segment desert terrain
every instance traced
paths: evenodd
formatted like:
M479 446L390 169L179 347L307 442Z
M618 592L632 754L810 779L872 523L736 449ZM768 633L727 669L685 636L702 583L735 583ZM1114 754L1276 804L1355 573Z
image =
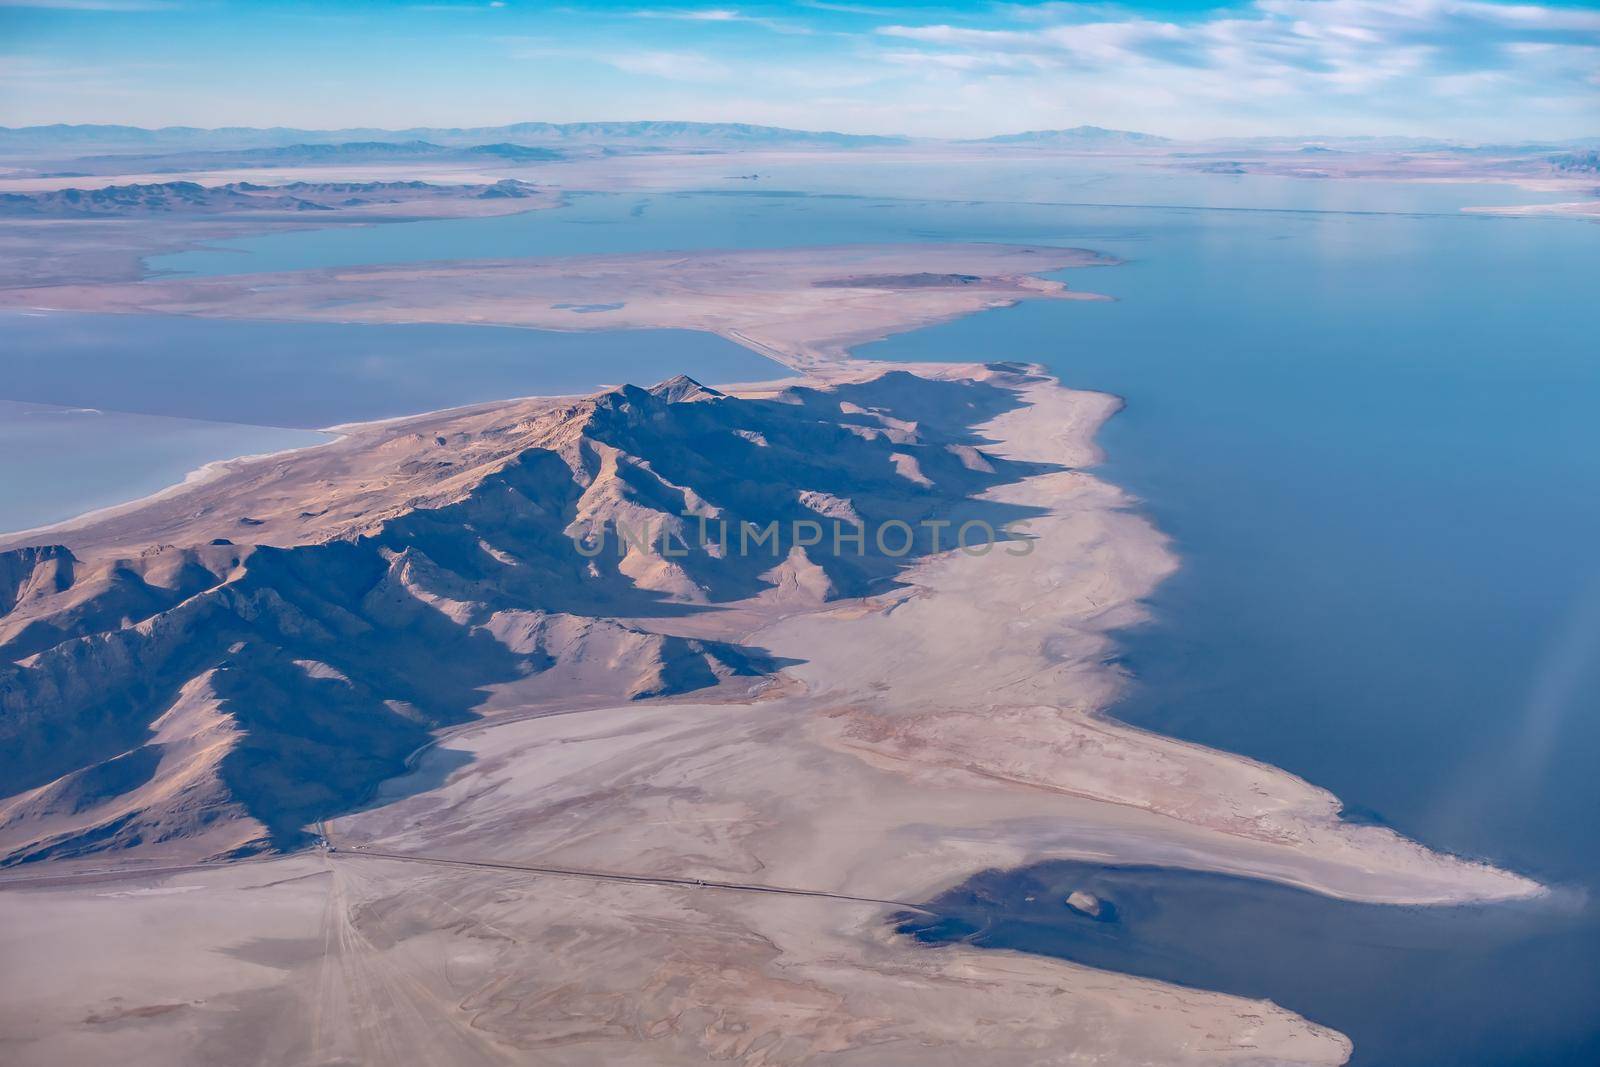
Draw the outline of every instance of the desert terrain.
M821 373L844 360L850 345L1024 299L1105 299L1035 275L1067 268L1115 263L1113 258L1077 248L927 244L915 246L856 245L793 250L666 253L458 262L217 277L0 289L0 307L306 321L413 322L460 323L568 330L673 327L713 332L797 369Z
M343 428L330 445L225 463L154 498L0 540L0 863L0 1047L7 1062L209 1063L248 1047L258 1063L872 1063L1338 1064L1351 1053L1345 1037L1274 1005L964 945L930 949L896 933L895 919L977 871L1053 858L1154 863L1256 876L1351 900L1419 905L1531 897L1543 888L1520 875L1429 851L1384 828L1341 822L1338 798L1271 766L1133 729L1105 716L1125 684L1114 640L1179 560L1127 494L1094 475L1096 432L1119 404L1019 364L874 365L849 355L861 342L1021 300L1097 298L1039 274L1116 262L1083 249L992 245L886 246L422 264L218 278L139 280L138 257L173 240L134 233L116 269L54 266L0 291L3 306L296 320L425 321L568 329L669 326L714 332L780 362L793 376L767 383L701 383L672 375L583 397L523 398ZM706 533L769 528L778 536L752 549ZM277 222L228 212L205 224L256 232ZM139 219L50 219L27 226L138 226ZM896 524L911 532L899 551L876 536Z

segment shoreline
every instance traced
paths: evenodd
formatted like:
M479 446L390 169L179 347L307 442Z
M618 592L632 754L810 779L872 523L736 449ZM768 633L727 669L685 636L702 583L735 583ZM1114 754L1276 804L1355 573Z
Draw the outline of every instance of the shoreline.
M1151 750L1193 758L1251 774L1256 780L1247 792L1275 789L1282 795L1297 796L1298 810L1291 808L1293 824L1305 835L1311 857L1320 848L1335 856L1352 850L1370 864L1389 864L1394 886L1382 888L1384 874L1368 870L1358 882L1344 884L1311 874L1289 876L1290 868L1253 868L1245 855L1205 855L1204 846L1185 863L1168 864L1221 871L1294 885L1332 897L1381 903L1432 905L1532 898L1547 895L1548 889L1536 882L1476 860L1436 852L1389 829L1344 822L1337 814L1343 805L1334 794L1270 764L1123 723L1112 713L1127 679L1115 670L1106 673L1099 660L1116 648L1118 629L1149 618L1140 594L1128 596L1107 620L1108 607L1096 608L1096 629L1079 653L1079 663L1101 675L1096 695L1080 705L1087 722L1107 735L1132 742L1129 753ZM1083 469L1095 465L1103 454L1097 439L1100 428L1124 406L1124 400L1111 394L1076 390L1048 376L1031 388L1044 398L1006 417L1015 423L1038 422L1022 432L1006 451L1030 455L1060 436L1059 425L1072 425L1064 416L1050 417L1050 399L1069 406L1081 398L1095 404L1096 417L1072 429L1067 461L1070 471L1063 475L1046 475L1022 482L1004 494L1014 501L1060 507L1063 497L1039 490L1039 482L1075 480L1079 483L1066 490L1067 498L1097 493L1125 537L1138 537L1148 545L1149 559L1139 565L1147 570L1139 588L1150 591L1180 566L1166 535L1155 528L1127 492ZM973 602L979 588L993 593L1001 575L965 579L952 589L947 582L958 572L984 569L995 557L971 558L949 553L917 562L900 580L928 592L915 598L915 611L944 597L958 601L975 633L1004 629L997 618L992 627L972 626ZM956 377L978 368L956 364L871 364L856 360L854 368L944 374ZM1020 773L1017 763L1010 763L1000 779L1029 788L1056 790L1044 765L1035 773ZM824 677L847 673L847 666L838 662L825 668L811 666L812 656L803 656L808 684L825 685ZM910 673L889 684L889 692L901 684L927 701L941 688L924 681L912 682ZM751 636L760 640L819 616L805 615L783 620ZM914 759L925 759L926 748L940 740L936 731L918 737L914 748L907 742ZM1000 646L987 649L988 659L969 650L959 654L951 647L945 653L984 663L1004 656ZM971 694L993 705L995 679L990 678ZM917 624L923 632L949 631L930 618ZM1035 585L1038 577L1030 574L1016 578L1018 591ZM1048 687L1031 677L1026 704L1032 708L1032 691ZM879 753L877 757L904 762L908 753ZM1048 716L1043 717L1047 731L1066 725ZM1042 545L1050 535L1035 531L1031 535ZM905 619L905 612L890 610L885 617ZM841 638L833 645L842 651L852 643ZM1003 609L1009 600L996 595L996 606ZM1111 802L1128 804L1134 801L1126 795ZM1447 887L1460 875L1461 884L1455 891ZM1084 799L1099 799L1093 792L1077 794ZM930 663L922 663L922 670L941 671ZM960 687L954 678L946 678L947 687ZM965 645L975 639L971 631L962 638ZM772 640L773 647L785 648L781 640ZM1021 752L1004 758L1027 759ZM1030 600L1044 600L1034 589ZM1069 858L1094 858L1076 853ZM1029 568L1039 567L1030 557Z
M289 305L262 314L238 306L160 307L161 292L212 288L205 279L35 287L28 290L0 290L0 314L133 314L295 323L482 326L576 333L680 328L708 333L738 345L796 375L813 374L825 382L831 365L851 365L850 347L890 334L946 321L974 311L1031 298L1105 299L1068 288L1065 284L1026 274L1001 277L998 290L962 291L954 307L920 306L941 290L897 294L919 302L908 315L889 304L865 316L871 323L813 343L803 335L788 340L786 324L765 322L757 304L751 324L726 322L725 306L751 297L736 290L734 302L711 297L685 309L647 309L639 320L620 324L584 316L503 314L500 321L465 315L458 310L399 320L336 317ZM929 246L850 246L845 249L715 251L701 254L651 253L558 258L558 264L591 263L627 274L643 269L645 284L656 284L682 262L705 261L714 281L720 276L776 267L791 261L799 268L793 278L779 274L779 288L756 286L753 299L776 305L837 271L835 257L873 272L912 268L925 258L945 258L958 265L974 258L1006 267L1040 265L1021 262L1017 253L1042 252L1053 261L1038 274L1076 266L1115 265L1116 259L1077 249L989 244ZM430 421L453 413L521 402L587 395L554 393L502 398L371 420L335 424L314 429L335 439L271 453L248 454L212 461L185 473L181 480L137 498L105 505L52 523L0 533L0 548L13 547L38 534L68 533L169 500L236 469L277 461L295 452L332 445L349 435L409 421ZM471 274L483 264L468 262L293 273L280 277L300 279L308 292L323 292L326 278L369 275L375 278ZM51 289L86 298L90 306L5 305L6 293L25 293L30 300ZM853 289L812 290L807 295L822 300L822 309L839 304L858 319L863 309L851 306ZM236 300L248 299L252 288L235 284L257 276L243 275L210 280ZM556 281L568 266L552 272L550 261L533 262L527 273ZM549 301L583 303L585 297L557 290ZM106 295L127 292L136 303L120 305ZM789 380L781 374L761 384Z
M19 543L38 536L70 532L81 527L127 515L144 507L167 501L189 490L210 484L249 465L274 461L343 442L348 435L333 436L331 430L317 429L308 432L330 434L330 440L262 453L254 453L206 462L184 474L180 480L155 491L136 498L91 509L59 521L14 531L0 530L0 551L23 546Z
M339 853L301 852L197 873L207 892L140 898L138 908L184 947L170 997L228 974L229 1011L264 1020L290 1019L278 983L308 983L330 973L319 946L337 940L341 964L376 989L441 988L419 959L444 946L485 1005L473 1024L514 1041L565 1041L576 1024L600 1057L650 1055L645 1036L609 1036L606 1004L619 997L651 1022L684 1010L657 990L684 986L697 1001L731 1005L750 1032L802 1023L840 1049L877 1047L882 1026L918 1052L904 1063L964 1063L981 1047L991 1063L1033 1063L1037 1046L1066 1042L1113 1062L1136 1047L1141 1061L1167 1063L1344 1062L1349 1040L1267 1002L1192 990L1040 957L962 947L933 954L884 929L880 907L716 898L695 888L709 882L763 883L878 900L925 900L981 869L1059 858L1185 866L1301 886L1329 896L1402 905L1535 897L1544 888L1519 876L1440 854L1383 829L1342 823L1335 796L1271 765L1120 724L1108 714L1127 680L1110 661L1120 629L1149 616L1144 598L1179 565L1168 540L1121 489L1085 470L1103 457L1097 434L1123 403L1019 366L858 361L849 340L910 318L914 326L983 309L915 293L849 308L804 335L771 328L722 334L796 370L801 384L821 390L880 383L885 412L900 396L879 377L896 372L1015 391L1020 404L974 427L973 463L1036 463L1038 472L985 493L983 502L1032 510L1030 555L930 555L899 573L892 591L829 601L793 585L675 625L686 635L753 643L790 664L754 694L721 690L624 704L597 701L566 715L541 714L512 684L484 685L483 719L428 743L412 770L416 786L333 819ZM339 439L298 450L294 467L382 449L424 430L492 433L502 419L560 406L541 397L349 425ZM570 900L555 892L521 893L529 877L440 869L361 854L363 846L464 862L484 857L674 880L673 887L598 886ZM267 977L216 964L238 932L230 917L265 881L276 887L273 935L295 944ZM156 529L203 538L211 529L161 508L190 492L227 513L282 457L238 462L149 504ZM5 894L6 904L40 921L14 924L22 941L73 920L80 898L41 890ZM478 1041L426 1029L421 1010L384 1013L369 1000L364 1009L414 1041ZM110 522L101 533L79 526L102 557L137 539ZM265 526L261 543L304 543L311 529ZM738 390L745 399L774 399L784 382L759 382ZM315 529L340 537L357 519L334 517ZM347 1028L328 1040L360 1049L363 1037ZM882 426L901 435L924 432L891 417ZM547 999L553 984L583 992ZM1129 1004L1148 1020L1131 1027ZM430 505L406 493L405 509Z
M303 431L327 436L326 440L269 452L251 453L209 461L184 473L179 480L140 497L92 508L58 521L16 530L0 530L0 552L24 546L28 538L72 531L136 512L144 507L165 502L189 490L205 486L248 467L276 462L315 450L346 443L354 437L417 422L428 422L452 416L529 402L556 402L580 399L615 386L601 385L597 390L581 393L534 394L484 401L383 418L336 423ZM789 381L781 378L757 382L707 383L717 388L738 389ZM203 422L183 416L153 416ZM778 362L779 369L791 369Z
M359 448L363 439L380 441L412 424L431 425L467 415L494 411L520 404L554 404L586 394L567 394L486 401L452 408L323 427L318 430L332 439L289 449L212 461L190 472L181 481L140 498L92 510L56 523L0 535L0 546L18 547L43 535L70 534L120 520L237 476L241 477L289 459L321 451ZM852 348L886 333L927 325L970 313L969 309L951 309L940 314L919 314L916 326L862 327L850 335L798 346L776 344L735 329L708 330L789 369L800 377L739 384L738 391L762 395L794 382L824 385L899 370L944 379L979 376L988 372L979 365L952 363L882 363L854 358ZM1435 854L1389 830L1343 822L1337 797L1268 764L1181 741L1119 721L1112 712L1122 684L1115 681L1086 712L1096 724L1126 737L1140 737L1151 743L1227 758L1260 774L1279 776L1308 803L1328 809L1307 826L1336 834L1385 834L1431 856ZM1032 366L1034 393L1051 394L1070 405L1077 397L1092 398L1098 410L1092 424L1076 429L1068 446L1073 472L1117 496L1116 506L1136 514L1160 544L1156 570L1168 574L1180 565L1165 536L1149 527L1132 496L1081 471L1101 463L1104 453L1097 441L1100 427L1126 404L1119 396L1074 390ZM1395 899L1400 903L1449 903L1540 895L1547 890L1530 880L1515 878L1513 890L1501 882L1498 889L1463 890L1460 897L1428 893ZM1292 879L1247 868L1213 868L1275 880L1334 896L1350 893L1312 878ZM901 579L913 583L935 560L914 565ZM1034 505L1047 498L1018 492L1022 501ZM1490 863L1459 861L1498 874ZM761 638L764 627L739 636ZM1384 899L1351 893L1348 899ZM1036 398L1024 412L1042 404ZM495 725L492 719L473 728ZM1023 448L1039 450L1036 441Z

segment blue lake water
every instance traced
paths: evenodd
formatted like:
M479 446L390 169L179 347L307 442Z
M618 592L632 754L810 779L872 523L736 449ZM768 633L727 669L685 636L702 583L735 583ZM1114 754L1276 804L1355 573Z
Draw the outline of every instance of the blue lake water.
M935 899L932 916L909 913L900 916L900 930L932 945L960 941L1066 957L1080 963L1279 1003L1354 1037L1354 1063L1382 1065L1496 1064L1593 1064L1596 1045L1582 1024L1593 1015L1594 987L1549 979L1543 959L1571 961L1566 941L1586 936L1586 916L1569 900L1448 908L1382 906L1341 901L1281 885L1216 873L1052 861L1017 872L986 872ZM1094 895L1093 915L1079 912L1065 903L1073 892ZM1507 969L1508 954L1534 969L1529 973ZM1533 992L1521 988L1532 977Z
M1069 280L1118 297L1114 304L1024 304L867 345L857 354L878 359L1034 359L1071 384L1120 394L1129 405L1103 432L1106 477L1135 491L1187 564L1154 598L1160 623L1126 636L1126 661L1143 684L1119 711L1127 719L1283 764L1430 843L1560 880L1600 875L1600 821L1558 817L1600 810L1600 777L1581 773L1600 752L1600 555L1600 311L1587 296L1600 255L1600 227L1514 219L1192 214L1161 219L1143 238L1096 242L1130 262Z
M150 494L211 461L298 447L328 439L306 429L401 415L507 397L580 393L625 381L650 384L681 371L707 382L763 380L785 373L777 364L711 334L677 330L559 332L472 326L331 324L209 320L166 315L0 314L7 343L0 380L0 531L26 529Z
M650 384L681 371L708 383L770 379L785 373L779 365L714 335L679 329L569 332L435 324L374 325L206 319L155 315L48 314L0 316L0 324L11 340L0 399L287 427L314 427L397 416L503 398L579 393L626 381Z
M1185 561L1154 597L1155 624L1123 635L1124 661L1139 681L1116 713L1130 722L1279 764L1341 795L1357 817L1380 819L1433 846L1492 860L1563 886L1566 902L1600 893L1600 448L1600 312L1588 293L1600 259L1600 226L1478 218L1165 212L1125 238L1094 243L1131 261L1087 282L1119 303L1018 306L865 346L867 358L1037 359L1072 384L1121 394L1129 405L1104 431L1105 477L1134 490ZM1332 951L1367 928L1321 914L1324 943L1284 941L1311 982L1248 981L1229 986L1282 1000L1352 1034L1359 1064L1586 1064L1600 1061L1600 923L1587 900L1577 918L1565 913L1500 930L1484 919L1429 926L1365 955ZM1145 888L1180 925L1214 922L1215 900L1174 877ZM1002 907L1006 919L978 942L1084 957L1071 936L1045 935ZM1214 963L1189 952L1161 976L1206 985ZM1258 977L1285 972L1280 953L1257 953ZM1378 996L1349 997L1350 982L1375 986ZM1276 917L1271 900L1260 902L1259 922ZM1114 967L1115 949L1091 959Z
M628 194L572 194L564 207L506 216L297 231L213 242L204 247L148 258L149 269L162 274L217 275L410 262L427 259L515 258L659 251L813 246L890 241L988 240L1049 242L1063 225L1079 235L1105 227L1115 230L1139 215L1124 210L1129 204L1163 212L1208 209L1225 218L1241 212L1328 213L1456 213L1462 206L1535 203L1557 197L1504 186L1334 182L1252 176L1213 176L1153 168L1105 170L1103 166L1067 161L1050 167L1012 162L965 167L789 163L778 168L766 184L795 186L808 192L741 189Z
M1574 222L1461 216L1458 206L1548 199L1514 189L1019 169L1009 165L958 173L935 167L809 169L796 165L770 179L830 196L675 194L576 197L570 207L520 216L295 233L237 241L151 261L158 270L220 273L470 257L884 241L990 240L1085 246L1124 256L1124 266L1065 272L1070 284L1117 296L1115 304L1033 302L867 345L859 354L881 359L1026 359L1048 364L1070 384L1118 393L1129 405L1104 431L1105 476L1133 490L1182 555L1185 567L1153 599L1157 622L1123 635L1124 660L1139 680L1117 713L1132 722L1276 763L1340 794L1355 817L1383 820L1433 846L1492 860L1560 885L1559 909L1344 909L1275 887L1220 885L1192 872L1086 872L1126 906L1116 936L1085 938L1069 917L1023 912L1018 888L1062 877L1062 869L1013 872L987 888L979 941L1278 999L1353 1036L1361 1064L1587 1064L1600 1060L1600 929L1591 900L1600 883L1600 531L1600 323L1590 292L1600 259L1600 227ZM1235 953L1184 930L1243 929L1250 921L1284 934ZM664 349L641 378L685 371ZM309 393L323 380L319 364L292 363ZM422 362L415 380L438 383L439 362ZM961 931L960 900L948 903L952 931ZM470 327L469 346L497 331Z
M0 533L22 530L60 521L106 505L141 497L182 481L187 474L212 461L308 446L328 440L327 436L308 431L15 402L0 400Z

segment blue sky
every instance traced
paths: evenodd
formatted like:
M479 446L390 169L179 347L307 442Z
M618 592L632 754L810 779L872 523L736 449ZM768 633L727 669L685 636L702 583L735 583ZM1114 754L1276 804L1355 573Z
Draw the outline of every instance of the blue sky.
M350 126L485 125L527 120L671 119L750 122L842 131L968 136L1087 123L1180 136L1251 134L1422 134L1492 140L1600 135L1600 7L1593 3L1508 4L1481 0L1250 0L1234 3L907 3L902 0L793 0L751 3L545 2L541 0L256 2L217 0L0 0L0 125L117 121L131 124Z

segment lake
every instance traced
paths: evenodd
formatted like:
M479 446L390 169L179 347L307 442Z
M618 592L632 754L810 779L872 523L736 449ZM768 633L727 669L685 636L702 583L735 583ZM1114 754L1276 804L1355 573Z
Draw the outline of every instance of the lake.
M1116 303L1030 303L891 338L858 351L879 360L1014 359L1044 362L1071 385L1116 392L1129 406L1103 432L1104 476L1137 492L1156 524L1172 535L1185 565L1151 600L1156 622L1122 635L1123 661L1138 679L1115 713L1132 723L1269 761L1339 793L1352 817L1386 822L1432 846L1523 870L1561 888L1547 905L1432 910L1349 906L1270 885L1185 871L1060 866L988 875L935 904L944 917L920 936L953 936L1273 999L1352 1035L1358 1064L1570 1064L1600 1062L1600 924L1590 901L1600 882L1600 566L1600 320L1590 293L1600 256L1600 227L1578 222L1460 215L1460 206L1549 199L1506 187L1305 181L1099 170L1082 164L1006 165L960 172L917 166L782 167L769 182L828 195L680 193L576 196L569 207L511 217L303 232L232 241L151 261L164 272L224 273L470 257L893 241L986 240L1085 246L1125 257L1125 266L1063 272L1072 285L1117 296ZM1092 878L1117 905L1120 923L1085 925L1063 908L1038 909L1039 893ZM416 395L447 361L397 364L396 398ZM321 370L285 355L310 397ZM462 352L500 331L464 326ZM330 378L348 392L360 368L336 366ZM643 378L692 369L656 359ZM248 405L207 384L195 394ZM288 387L267 383L274 404Z
M707 382L771 379L787 372L771 361L711 334L677 330L565 332L431 324L373 325L217 320L154 315L35 313L0 314L8 344L0 386L0 532L30 528L150 494L213 461L304 446L329 439L305 430L518 396L582 393L624 382L651 384L681 371Z
M1117 393L1129 404L1103 431L1104 476L1135 491L1184 560L1153 598L1154 624L1122 635L1123 661L1138 681L1115 713L1131 723L1278 764L1339 794L1355 817L1382 821L1430 845L1528 872L1585 901L1600 888L1600 558L1600 313L1587 293L1600 258L1600 227L1547 221L1437 216L1168 212L1094 246L1129 258L1127 265L1070 281L1118 297L1117 304L1024 304L862 347L860 356L889 359L1023 359L1044 362L1070 384ZM1241 984L1350 1033L1361 1064L1585 1064L1600 1061L1600 924L1588 902L1577 918L1522 922L1491 938L1482 921L1447 923L1438 939L1422 933L1436 918L1407 910L1376 928L1392 932L1415 917L1418 942L1395 938L1361 976L1329 957L1352 931L1330 919L1295 960L1310 978L1290 989L1274 954L1245 953L1229 963L1255 979ZM1220 921L1216 900L1175 876L1150 889L1166 912L1199 929ZM1075 956L1080 950L1001 906L1004 922L978 942ZM1207 986L1216 959L1194 953L1167 977ZM1421 1044L1394 1028L1393 1000L1413 1008ZM1277 923L1281 896L1259 897L1255 921ZM1358 979L1383 993L1355 1005L1344 986ZM1115 967L1115 945L1094 960Z
M1593 1064L1594 1045L1573 1027L1593 1015L1594 986L1534 979L1540 996L1529 996L1519 987L1530 976L1503 968L1504 953L1534 948L1546 959L1571 966L1574 951L1567 941L1586 936L1585 918L1573 900L1457 908L1399 907L1342 902L1282 885L1212 873L1074 863L1047 863L1018 872L981 874L931 902L938 916L902 915L900 930L934 946L959 941L1065 957L1087 965L1275 1002L1353 1036L1357 1064ZM1064 903L1073 892L1093 895L1095 915L1084 914Z
M0 532L18 531L64 520L97 508L145 496L182 481L187 474L213 461L309 446L330 439L325 435L308 431L0 400Z
M1086 238L1102 231L1121 232L1131 219L1184 211L1208 211L1223 219L1265 211L1288 214L1457 213L1462 206L1536 203L1560 198L1507 186L1389 182L1324 182L1278 177L1205 175L1156 167L1108 168L1101 162L1061 158L1050 161L1001 161L953 167L908 165L893 161L808 163L803 157L774 166L758 188L729 181L729 188L641 193L571 193L565 207L506 216L305 230L210 242L203 247L148 258L147 267L161 275L221 275L474 258L523 258L644 252L817 246L881 242L968 240L1055 243L1068 234Z
M398 416L504 398L582 393L622 382L652 384L681 371L705 382L763 380L788 374L780 365L712 334L683 330L555 331L469 325L308 323L190 318L175 315L0 314L0 326L12 341L0 399L266 425L309 428Z

